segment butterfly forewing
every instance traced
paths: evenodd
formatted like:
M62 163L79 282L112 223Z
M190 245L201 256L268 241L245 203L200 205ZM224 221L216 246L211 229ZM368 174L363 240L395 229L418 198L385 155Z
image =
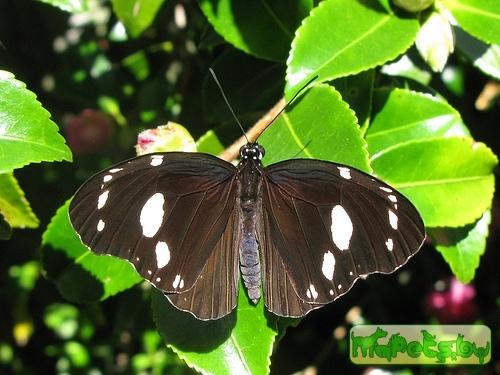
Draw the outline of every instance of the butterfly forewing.
M284 316L302 316L308 311L330 302L348 291L358 278L374 272L389 273L400 267L420 248L425 236L423 223L416 209L406 198L384 183L353 168L327 162L306 159L285 161L266 168L263 178L263 216L266 223L264 236L267 246L263 247L266 290L266 304L273 313ZM279 277L274 276L275 268L284 268ZM301 304L295 299L289 297L294 294L305 303ZM287 296L286 301L276 295ZM287 291L277 290L286 286Z
M202 319L215 319L231 311L236 300L237 255L234 251L234 234L226 231L234 225L227 225L233 215L236 190L235 177L235 166L209 155L190 153L164 153L146 155L118 164L94 176L85 183L76 194L71 203L69 213L72 225L79 234L83 243L96 252L114 255L129 260L136 268L140 274L166 293L178 293L186 299L172 298L174 304L192 311L199 311ZM195 297L201 288L197 288L190 294L186 292L194 288L201 275L203 280L200 284L216 283L219 289L216 293L220 297L215 303L223 307L196 308L186 304L188 298Z

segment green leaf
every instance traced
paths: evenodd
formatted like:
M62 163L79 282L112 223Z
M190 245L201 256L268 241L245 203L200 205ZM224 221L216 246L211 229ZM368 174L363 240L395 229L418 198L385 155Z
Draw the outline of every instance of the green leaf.
M227 316L214 321L200 321L188 313L177 310L160 291L154 289L152 295L152 303L153 317L160 333L169 347L175 352L191 367L203 373L220 375L229 374L265 374L269 373L270 358L276 333L276 318L272 316L266 317L263 300L256 305L252 305L243 288L240 284L237 310Z
M428 227L457 227L466 225L476 220L490 207L494 191L494 178L493 171L498 162L497 158L489 148L483 144L466 137L453 137L428 139L405 143L388 148L372 157L372 166L377 176L386 181L405 195L415 204Z
M469 33L482 40L488 43L495 44L500 44L500 2L496 0L440 0L443 5L449 10L462 28Z
M217 155L224 151L224 147L217 136L217 135L213 130L209 130L209 131L200 137L196 143L198 152L208 153L213 155Z
M118 258L104 255L102 256L94 254L82 243L70 223L67 210L69 205L69 201L58 209L44 233L42 238L43 252L43 264L48 276L56 283L62 295L69 300L77 302L85 302L102 300L131 287L142 280L130 262Z
M457 111L442 99L434 96L405 89L394 88L396 89L381 89L375 91L373 107L374 116L365 136L368 144L368 149L372 157L390 147L409 141L434 137L469 136L470 134Z
M488 230L491 220L491 211L487 210L483 215L476 223L465 227L454 229L446 228L442 229L438 228L431 230L430 234L436 244L436 248L442 255L450 267L457 279L463 283L468 283L474 279L475 272L479 265L480 259L486 248L486 240L489 230Z
M455 32L457 48L479 69L484 73L500 81L500 45L489 45L471 36L459 28L454 28Z
M296 34L287 64L287 97L311 78L318 74L320 82L360 72L375 67L395 58L409 48L414 41L419 27L418 21L413 18L399 18L395 15L387 13L380 5L373 1L331 0L325 0L320 3L303 22Z
M69 13L77 13L82 12L87 10L88 8L87 0L38 0L38 1L49 4Z
M160 8L164 2L164 0L112 0L113 9L132 37L137 37L150 26Z
M49 119L50 115L36 99L35 94L28 90L23 83L15 79L11 73L0 70L0 173L9 172L32 162L72 160L71 152L66 145L63 137L57 131L57 125Z
M294 158L312 158L343 163L367 172L371 171L369 164L365 141L362 137L354 113L342 99L340 95L333 87L322 84L309 89L291 108L284 113L260 136L259 141L266 149L265 164L270 164L279 161Z
M287 56L294 33L301 21L309 12L312 7L312 0L285 0L263 1L219 0L201 0L200 5L203 12L216 31L228 42L243 51L265 59L284 61Z
M9 173L0 174L0 212L11 227L20 228L36 228L39 224L39 220L33 212L22 190L13 174Z

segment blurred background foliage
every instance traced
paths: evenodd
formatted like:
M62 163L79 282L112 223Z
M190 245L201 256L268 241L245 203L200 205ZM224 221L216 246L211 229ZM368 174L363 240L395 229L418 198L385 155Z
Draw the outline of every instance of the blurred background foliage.
M281 9L282 26L292 31L281 35L262 15L262 3L250 5L228 1L98 0L0 0L0 69L11 72L32 91L57 123L73 155L73 163L35 163L14 172L34 212L27 212L25 225L34 229L10 229L3 219L0 223L2 237L11 239L0 243L0 373L33 374L147 374L181 374L194 372L163 342L152 319L150 309L150 288L142 283L101 302L79 303L62 298L63 291L45 277L54 270L41 268L41 236L55 213L89 175L116 162L133 156L138 132L173 120L185 126L196 140L213 128L217 134L215 149L227 146L241 136L206 70L213 65L243 123L250 126L282 98L286 80L288 93L306 77L300 76L294 84L290 78L302 75L294 71L286 62L294 31L319 1L276 2L271 6ZM489 216L482 221L478 236L486 249L476 274L469 269L468 286L457 280L440 254L428 246L401 271L390 277L374 275L336 302L314 312L275 343L270 372L278 374L301 373L386 373L373 368L355 367L349 362L347 333L352 323L481 323L489 325L493 334L493 358L486 368L386 368L387 373L500 373L499 342L500 328L500 298L498 218L498 200L493 199L490 235L486 241ZM409 50L402 59L386 64L377 73L377 85L388 83L427 92L439 92L459 113L475 140L486 143L497 155L499 151L498 122L499 70L498 25L491 24L492 40L474 34L481 42L456 27L453 36L462 50L450 55L445 67L436 56L426 56L422 42ZM335 86L356 111L360 126L370 121L367 101L359 93L373 89L373 70L361 76L337 79ZM443 244L451 238L446 230L434 230L433 241ZM325 80L358 72L350 65L338 73L325 73ZM483 56L486 50L494 56L478 60L470 56ZM372 66L383 63L375 52ZM418 13L421 25L430 14ZM381 6L392 7L388 1L379 0ZM396 84L403 76L411 79ZM234 31L234 24L241 28L241 33ZM300 60L300 40L296 50Z

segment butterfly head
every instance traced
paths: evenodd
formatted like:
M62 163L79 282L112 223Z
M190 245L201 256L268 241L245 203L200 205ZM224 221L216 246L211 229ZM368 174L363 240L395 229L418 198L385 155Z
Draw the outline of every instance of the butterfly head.
M240 148L240 155L243 160L262 160L265 154L265 150L264 149L260 144L256 143L248 143Z

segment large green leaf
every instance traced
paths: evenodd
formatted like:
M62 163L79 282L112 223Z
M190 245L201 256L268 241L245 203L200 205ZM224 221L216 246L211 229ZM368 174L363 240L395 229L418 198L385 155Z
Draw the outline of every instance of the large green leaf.
M65 143L64 139L58 132L57 125L49 119L50 115L36 99L35 94L28 90L23 83L15 79L11 73L0 70L0 173L9 172L32 162L72 160L71 152Z
M49 278L55 281L62 295L69 300L77 302L85 302L105 299L134 285L142 280L130 262L110 256L101 256L93 254L81 241L69 222L68 211L69 201L58 209L44 233L42 238L43 252L43 264Z
M405 89L383 89L375 91L373 108L374 116L365 136L368 144L368 149L372 157L387 148L398 144L413 140L436 137L469 136L469 132L463 123L458 112L442 99L428 94L420 93Z
M490 45L479 40L473 37L457 27L455 31L457 49L458 49L480 70L498 80L500 80L500 45Z
M494 191L494 179L493 170L498 161L496 157L488 147L467 137L440 138L428 139L405 143L388 148L372 157L372 166L377 176L386 181L408 197L417 207L427 227L457 227L466 225L476 220L490 207Z
M296 91L295 87L300 87L313 76L318 75L320 82L360 72L382 64L395 58L409 48L414 41L419 27L417 19L411 18L400 18L393 14L388 14L376 1L361 0L357 1L349 0L325 0L320 3L303 22L296 34L287 64L287 94Z
M309 12L312 7L312 0L280 0L266 1L216 0L200 0L200 5L203 12L217 32L227 41L239 49L261 58L284 61L287 57L294 34L301 21Z
M496 0L440 0L444 5L452 14L463 29L480 39L488 43L496 44L500 44L500 2Z
M39 224L39 220L33 212L22 190L13 174L9 173L0 174L0 212L11 227L20 228L36 228Z
M150 26L160 8L165 0L112 0L113 8L118 17L123 23L132 37L137 37L146 29Z
M275 121L260 137L259 142L266 148L265 164L270 164L279 161L294 158L312 158L343 163L367 172L371 171L367 155L366 146L353 111L349 107L342 99L340 95L333 87L322 84L312 88Z
M442 255L450 267L457 279L464 283L468 283L474 278L475 272L479 265L480 258L484 253L486 246L486 239L488 235L488 228L491 221L491 211L486 211L481 218L475 223L465 227L454 229L447 228L441 229L439 228L430 230L430 234L434 241L437 249Z
M263 299L255 306L251 304L242 286L240 286L237 309L227 316L216 321L200 321L186 312L179 311L169 303L164 295L159 290L153 290L152 297L152 305L153 315L157 328L167 344L171 348L190 366L205 374L229 375L236 374L265 374L269 372L270 358L276 333L276 323L275 318L265 313Z

